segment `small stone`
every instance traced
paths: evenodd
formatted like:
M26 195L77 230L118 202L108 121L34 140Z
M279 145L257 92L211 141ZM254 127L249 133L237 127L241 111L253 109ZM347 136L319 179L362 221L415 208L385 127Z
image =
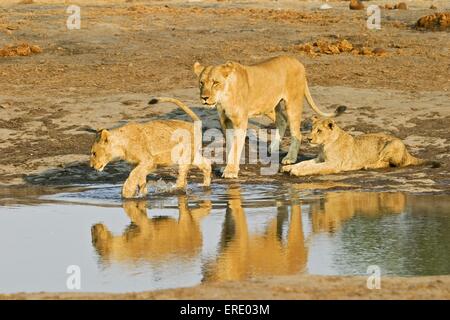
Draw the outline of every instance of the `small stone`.
M398 3L395 7L396 9L401 10L406 10L408 9L406 3L402 2Z
M358 0L351 0L349 6L350 10L363 10L365 8L363 3Z
M378 48L374 48L372 52L374 55L383 56L387 55L388 52L385 49L377 47Z

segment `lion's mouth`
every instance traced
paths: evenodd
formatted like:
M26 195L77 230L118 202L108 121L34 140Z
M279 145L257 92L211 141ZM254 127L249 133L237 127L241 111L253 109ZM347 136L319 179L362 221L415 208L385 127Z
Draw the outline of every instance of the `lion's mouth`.
M214 103L204 101L203 104L204 105L210 108L214 108L216 105L215 101Z
M103 165L99 167L95 167L95 168L98 172L102 172L104 169L106 165Z

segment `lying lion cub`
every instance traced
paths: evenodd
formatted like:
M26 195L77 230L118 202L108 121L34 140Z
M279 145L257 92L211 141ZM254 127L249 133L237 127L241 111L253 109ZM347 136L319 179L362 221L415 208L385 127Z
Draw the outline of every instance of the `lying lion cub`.
M308 139L311 144L320 145L321 150L317 158L292 165L287 165L282 168L282 172L290 172L291 175L302 176L318 174L329 174L352 170L384 168L392 166L401 167L412 165L431 164L434 168L440 165L436 162L428 161L416 158L409 153L401 140L392 136L383 133L365 134L358 136L353 136L340 129L332 119L321 119L313 118L313 126L312 131Z
M155 120L143 124L131 123L115 129L109 130L104 129L97 131L97 138L91 149L90 166L101 172L110 161L117 160L123 160L136 165L123 185L122 192L123 197L127 198L147 194L146 179L147 175L159 166L179 165L179 175L175 187L183 189L188 185L186 177L192 163L202 170L204 177L203 186L210 186L211 164L209 160L201 156L200 150L201 142L199 147L194 147L194 123L178 120ZM154 104L160 102L169 102L177 104L183 110L195 121L201 121L188 107L178 100L169 98L159 98L150 100L149 104ZM186 133L190 136L180 145L177 133L181 134ZM178 147L180 154L174 157L172 153Z

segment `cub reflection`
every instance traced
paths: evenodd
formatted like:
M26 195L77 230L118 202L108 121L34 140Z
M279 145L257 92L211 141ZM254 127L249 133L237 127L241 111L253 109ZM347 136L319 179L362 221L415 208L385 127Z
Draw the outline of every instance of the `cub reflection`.
M321 232L319 231L333 232L340 228L342 223L356 215L373 216L379 216L387 214L399 214L405 211L406 203L406 197L404 193L372 192L343 192L339 193L327 193L324 198L317 202L311 203L311 211L313 232Z
M242 206L241 194L239 188L230 187L228 191L228 201L219 250L216 260L206 264L203 282L214 281L241 280L251 276L274 275L286 275L300 272L305 268L307 257L307 251L303 235L300 205L292 205L290 215L287 206L277 206L277 215L266 225L263 233L250 233L247 222L247 217Z
M202 235L199 224L201 219L211 212L211 201L201 201L199 208L189 208L186 195L180 195L178 199L179 218L175 219L170 217L158 217L148 218L147 213L147 200L128 200L123 203L123 208L132 222L121 235L116 236L112 234L104 224L96 224L91 227L92 243L103 262L135 263L141 260L148 260L154 262L162 261L171 257L194 257L201 251L202 243Z

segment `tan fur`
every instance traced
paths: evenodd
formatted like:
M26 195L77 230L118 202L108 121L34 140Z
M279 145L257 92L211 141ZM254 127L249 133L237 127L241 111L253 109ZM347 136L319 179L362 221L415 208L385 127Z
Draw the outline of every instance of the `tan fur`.
M313 119L313 128L308 140L313 144L321 146L321 150L317 158L293 165L283 166L282 172L289 172L293 175L300 176L320 174L329 174L352 170L385 168L391 166L402 167L412 165L417 165L424 164L425 161L412 156L407 150L403 142L398 138L382 133L366 134L355 137L340 129L332 119Z
M104 224L96 224L91 228L92 240L93 245L103 261L126 263L133 263L137 261L147 260L153 263L164 260L171 256L193 257L201 252L202 244L202 234L200 228L200 224L201 220L210 213L212 206L210 201L201 201L199 208L189 208L187 198L184 194L178 197L178 203L179 215L178 219L167 217L149 218L147 215L147 202L144 200L130 200L124 201L123 207L126 213L132 222L133 228L127 228L125 232L121 235L113 235Z
M296 161L301 139L300 126L304 98L306 98L309 104L315 112L323 116L332 117L337 113L324 113L318 109L312 98L307 84L304 67L297 59L286 56L276 57L255 65L245 65L235 62L230 62L221 65L204 67L197 62L194 65L194 70L198 77L200 89L200 97L203 104L213 107L217 107L220 122L223 132L227 129L235 129L232 143L227 155L227 164L222 176L226 178L234 178L238 176L239 163L243 147L249 118L261 115L265 115L275 122L279 131L279 139L272 143L272 149L283 137L288 123L292 138L288 154L282 161L285 165ZM281 101L285 104L285 113L282 109Z
M200 155L201 141L198 147L194 141L194 124L189 122L177 120L155 120L143 124L131 123L115 129L109 130L104 129L99 131L91 150L90 166L101 172L110 161L119 160L124 160L136 166L123 185L122 192L124 198L147 195L146 176L159 166L179 165L179 174L176 187L184 189L187 184L186 176L192 164L202 170L204 177L203 185L210 186L211 162ZM172 150L178 150L178 158L173 157ZM190 139L182 140L174 138L183 135Z

